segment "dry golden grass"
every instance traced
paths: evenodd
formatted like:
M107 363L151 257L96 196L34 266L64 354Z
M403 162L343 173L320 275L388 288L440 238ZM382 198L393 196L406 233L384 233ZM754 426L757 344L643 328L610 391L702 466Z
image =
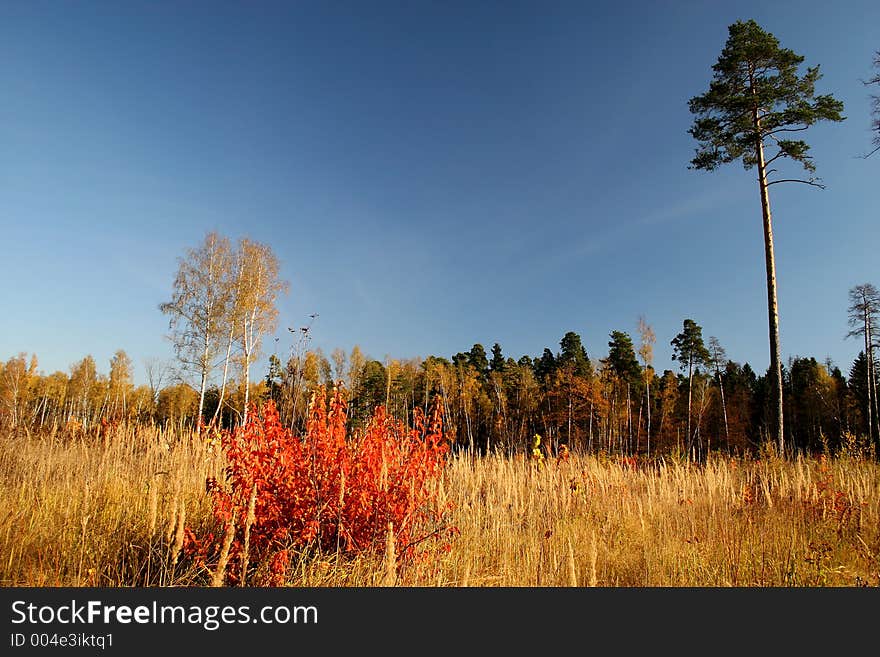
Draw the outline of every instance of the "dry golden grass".
M74 439L58 434L38 438L0 437L0 494L8 511L0 521L0 584L40 586L135 586L184 584L194 576L171 566L183 540L184 522L197 526L210 515L210 499L204 494L205 476L216 475L222 460L202 441L180 441L162 431L122 429L103 443L90 439Z
M880 585L880 467L874 462L850 459L832 461L771 459L760 462L719 459L700 467L683 463L661 463L654 467L638 470L598 457L573 457L566 462L549 462L539 470L523 460L495 458L483 460L472 466L464 462L454 463L449 487L459 506L455 519L462 532L455 551L443 565L444 584L476 586L825 586Z
M539 467L524 458L457 458L450 464L442 495L454 504L451 521L461 530L451 552L424 562L399 562L395 581L386 554L348 558L336 554L302 557L293 564L288 581L297 586L411 586L880 586L880 464L857 458L783 460L769 456L758 461L715 459L703 466L668 461L637 469L600 456L572 456L566 461L549 460ZM182 541L183 523L199 532L210 523L210 499L203 488L208 475L222 480L223 460L207 442L143 430L121 430L104 443L55 437L0 437L0 494L8 511L0 521L0 584L40 586L151 586L211 584L211 573L175 560Z

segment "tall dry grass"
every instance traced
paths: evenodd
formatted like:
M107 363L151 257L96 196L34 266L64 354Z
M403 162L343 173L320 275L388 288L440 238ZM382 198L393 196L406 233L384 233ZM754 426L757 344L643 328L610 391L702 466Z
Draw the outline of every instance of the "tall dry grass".
M440 584L467 586L826 586L880 585L880 466L871 461L853 459L788 461L772 458L756 462L715 458L703 467L683 462L667 462L640 469L599 457L573 457L564 462L549 461L540 469L520 459L490 458L471 464L463 460L452 465L449 487L458 506L456 521L462 532L455 551L444 564Z
M7 511L0 519L0 584L40 586L142 586L187 584L196 575L174 563L183 543L185 523L199 526L210 515L210 501L204 493L206 476L216 476L222 469L222 459L206 441L182 439L160 430L129 428L118 430L104 440L53 433L42 437L0 436L0 496Z
M441 494L454 505L450 520L461 531L450 552L422 562L396 562L385 554L352 558L337 554L302 556L292 567L288 582L298 586L529 586L880 586L880 464L855 457L783 460L769 455L757 461L716 458L701 466L671 460L638 467L601 456L571 456L566 460L549 459L540 466L522 457L453 458ZM222 479L223 459L208 442L155 431L122 429L102 443L62 436L0 438L0 494L8 511L0 520L0 585L136 586L209 585L212 575L178 558L184 524L202 532L210 522L210 499L205 492L205 477Z

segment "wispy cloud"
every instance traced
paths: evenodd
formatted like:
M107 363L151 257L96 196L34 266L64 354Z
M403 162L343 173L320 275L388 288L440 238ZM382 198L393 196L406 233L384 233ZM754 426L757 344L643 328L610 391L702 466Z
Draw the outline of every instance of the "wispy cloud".
M592 232L581 238L565 245L549 258L544 258L543 262L548 266L557 267L614 249L636 238L638 231L643 228L669 225L698 216L706 216L724 207L740 196L739 191L728 187L719 187L711 191L697 194L668 205L660 207L650 212L619 221L609 226Z

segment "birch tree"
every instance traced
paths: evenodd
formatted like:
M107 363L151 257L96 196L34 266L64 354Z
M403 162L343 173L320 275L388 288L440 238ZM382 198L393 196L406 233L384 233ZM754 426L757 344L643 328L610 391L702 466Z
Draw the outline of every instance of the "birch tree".
M111 416L117 417L121 411L122 416L126 416L128 396L133 388L132 373L132 363L125 351L120 349L116 351L110 362L109 391L111 402Z
M90 354L71 366L71 373L68 383L66 397L68 401L68 419L77 419L86 429L90 422L93 409L92 398L94 389L98 382L97 368L94 359Z
M155 357L149 357L144 360L144 367L153 405L158 404L158 396L159 392L162 388L162 383L169 371L169 367L167 363Z
M223 326L223 331L226 335L225 342L225 355L223 361L221 383L217 405L211 421L212 426L216 424L220 417L225 399L230 368L237 332L241 328L242 302L242 289L244 273L244 262L240 248L230 253L228 265L225 269L226 278L224 282L226 293L224 299L225 307L221 314Z
M331 359L333 363L333 378L336 383L344 384L347 361L347 357L344 349L337 347L331 353Z
M640 345L638 350L639 356L642 361L646 392L647 453L650 457L651 419L651 406L650 383L654 375L653 370L653 346L656 341L656 337L652 327L648 324L643 316L640 316L638 320L638 329L640 336Z
M215 360L227 328L226 321L229 305L228 273L231 261L229 239L211 231L199 247L188 250L185 257L180 258L171 301L160 304L160 310L169 316L170 337L183 373L195 375L198 381L198 406L196 422L197 432L201 431L207 383L215 367Z
M728 361L726 353L717 337L710 335L708 348L709 356L709 361L713 368L716 379L718 383L722 408L726 442L728 453L730 449L730 438L727 411L722 374L722 370L725 369Z
M27 354L22 352L8 360L4 366L0 362L0 399L7 412L12 428L17 427L23 418L31 380L34 378L37 366L37 360L36 355L32 355L28 364Z
M237 292L235 319L241 323L239 337L242 353L243 377L245 385L244 407L242 417L242 424L247 422L249 398L250 365L258 355L263 337L276 328L278 313L276 302L279 295L288 293L288 283L279 278L280 264L272 249L267 245L244 238L239 243L238 249L241 271L241 284Z

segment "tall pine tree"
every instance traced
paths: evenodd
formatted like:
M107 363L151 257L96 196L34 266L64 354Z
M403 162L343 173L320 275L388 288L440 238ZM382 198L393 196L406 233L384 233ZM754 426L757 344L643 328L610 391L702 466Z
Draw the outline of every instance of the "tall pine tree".
M806 141L789 138L792 133L802 132L820 120L842 121L843 104L829 95L815 95L814 86L820 75L818 66L809 68L800 76L797 69L805 58L782 47L773 35L765 31L753 20L736 22L728 27L729 37L713 69L714 73L708 92L689 100L689 110L697 116L689 132L700 144L689 168L710 171L740 158L746 170L756 167L762 209L767 287L770 354L777 445L781 453L784 449L782 380L776 274L769 187L783 182L797 182L823 188L820 181L813 174L815 170ZM770 165L787 159L800 163L808 174L808 178L770 178L778 170Z
M702 328L691 319L685 319L683 323L683 330L670 342L674 349L672 358L680 363L682 369L686 369L688 374L687 443L688 453L690 450L693 438L691 430L692 406L692 388L694 369L702 365L710 364L710 355L705 346L702 336Z

